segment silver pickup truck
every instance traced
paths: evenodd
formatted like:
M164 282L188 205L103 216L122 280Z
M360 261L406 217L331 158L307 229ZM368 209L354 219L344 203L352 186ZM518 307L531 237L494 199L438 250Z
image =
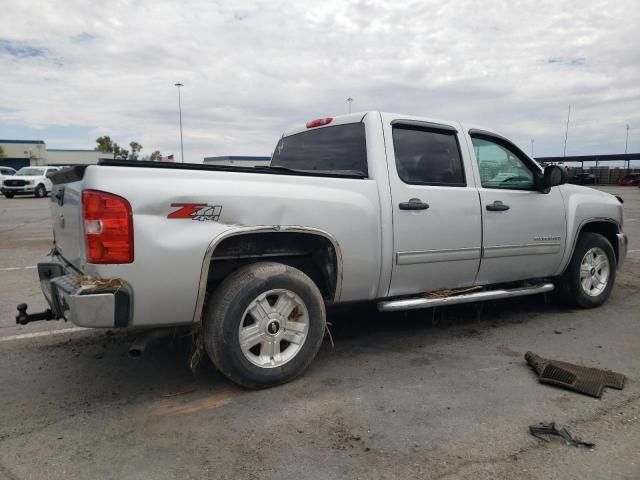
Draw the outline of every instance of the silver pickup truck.
M556 165L543 168L509 140L490 130L449 121L378 112L370 112L318 119L286 132L276 145L269 167L243 167L105 160L98 165L69 168L51 176L54 185L51 201L55 239L51 253L37 266L41 284L51 309L31 315L22 304L16 321L23 323L44 318L65 318L79 326L103 328L201 326L205 350L222 373L243 386L258 388L286 382L300 374L316 355L326 330L325 306L340 302L375 301L381 311L413 309L557 291L561 299L575 307L597 307L607 300L627 250L620 199L594 189L565 184L566 172Z

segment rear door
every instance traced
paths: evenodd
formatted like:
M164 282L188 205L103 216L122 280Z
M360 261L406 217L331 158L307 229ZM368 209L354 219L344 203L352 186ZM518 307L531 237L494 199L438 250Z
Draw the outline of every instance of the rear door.
M566 223L564 203L559 188L554 186L547 194L537 190L535 176L542 170L517 147L503 137L487 132L471 130L469 139L472 145L480 181L479 190L482 209L483 227L483 254L477 280L478 284L500 283L548 276L555 273L561 262L566 242Z
M391 190L394 235L393 240L394 257L389 295L400 295L473 285L479 265L481 249L481 225L479 199L470 170L471 160L466 149L462 149L459 139L459 125L452 123L435 123L382 114Z

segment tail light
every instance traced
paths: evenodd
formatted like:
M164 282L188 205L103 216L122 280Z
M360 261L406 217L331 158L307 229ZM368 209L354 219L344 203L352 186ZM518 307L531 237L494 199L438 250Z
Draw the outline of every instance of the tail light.
M117 195L95 190L83 190L82 195L82 206L87 262L97 264L115 264L132 263L134 258L133 226L131 206L127 200Z
M313 128L321 126L327 125L332 122L333 118L334 117L327 117L325 118L321 118L310 121L306 123L306 128Z

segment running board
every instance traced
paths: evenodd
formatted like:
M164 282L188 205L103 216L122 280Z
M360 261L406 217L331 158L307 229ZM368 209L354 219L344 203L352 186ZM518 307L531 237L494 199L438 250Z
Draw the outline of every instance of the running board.
M554 290L554 283L545 283L534 286L506 289L489 290L472 293L436 298L417 297L397 300L385 301L378 303L378 310L384 312L399 311L443 306L481 301L492 300L523 296L549 292Z

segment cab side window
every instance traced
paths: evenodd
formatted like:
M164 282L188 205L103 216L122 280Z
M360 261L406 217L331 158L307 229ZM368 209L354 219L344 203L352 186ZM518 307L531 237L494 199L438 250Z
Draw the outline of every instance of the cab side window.
M418 127L411 125L398 124L393 126L393 140L397 172L402 181L409 184L453 186L466 186L461 156L456 134L454 131Z
M472 137L473 146L476 159L479 168L481 183L482 187L486 188L531 190L535 189L535 181L533 172L516 154L509 149L495 142L485 138Z

